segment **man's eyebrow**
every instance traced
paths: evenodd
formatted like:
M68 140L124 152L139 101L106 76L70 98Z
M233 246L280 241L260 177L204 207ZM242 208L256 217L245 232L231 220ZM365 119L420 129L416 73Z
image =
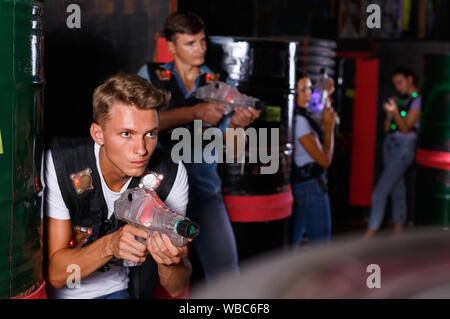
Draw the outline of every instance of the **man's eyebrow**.
M132 129L124 127L123 128L119 128L119 131L122 132L126 131L129 132L135 133L136 131Z
M133 133L135 133L138 132L134 130L129 128L123 127L124 128L121 128L118 130L122 132L125 131ZM155 130L159 130L159 126L156 126L152 128L147 131L148 132Z

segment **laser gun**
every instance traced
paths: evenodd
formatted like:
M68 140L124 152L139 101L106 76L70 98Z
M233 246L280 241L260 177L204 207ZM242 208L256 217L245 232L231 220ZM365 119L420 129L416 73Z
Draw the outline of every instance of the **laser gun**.
M155 191L142 187L138 187L133 189L129 189L122 193L121 197L114 202L114 210L115 218L123 221L147 232L149 237L156 231L162 234L166 234L174 245L180 247L186 245L189 239L194 239L199 233L199 225L188 218L174 212L165 205L159 198ZM136 266L136 264L128 260L124 262L124 266ZM139 242L145 242L146 239L136 238Z
M206 102L220 104L224 105L226 109L224 113L225 115L230 113L234 108L239 107L252 107L258 110L262 110L266 107L265 103L257 98L243 94L229 85L223 82L217 81L211 81L206 85L199 88L195 93L195 97Z

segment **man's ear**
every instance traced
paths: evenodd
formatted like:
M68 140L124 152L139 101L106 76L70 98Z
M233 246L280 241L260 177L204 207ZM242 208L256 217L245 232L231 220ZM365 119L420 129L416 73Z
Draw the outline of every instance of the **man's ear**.
M175 42L167 40L166 43L168 51L173 55L177 54L176 53L176 46Z
M94 123L91 124L90 131L91 136L96 143L101 146L105 145L104 144L104 138L103 131L102 127L98 124L94 122Z

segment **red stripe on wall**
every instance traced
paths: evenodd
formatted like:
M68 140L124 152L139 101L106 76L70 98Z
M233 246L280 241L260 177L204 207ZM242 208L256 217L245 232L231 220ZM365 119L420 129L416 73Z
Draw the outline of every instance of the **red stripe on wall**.
M356 60L355 93L353 111L353 123L351 161L350 182L350 192L349 204L359 206L370 206L371 202L371 195L373 187L375 156L376 128L377 120L378 85L379 71L379 60Z
M446 152L434 151L422 149L418 149L416 155L416 161L418 165L443 170L450 170L450 153Z
M291 189L289 186L289 191L287 192L270 195L260 196L223 196L224 200L231 222L263 222L279 220L289 217L292 213L293 198Z

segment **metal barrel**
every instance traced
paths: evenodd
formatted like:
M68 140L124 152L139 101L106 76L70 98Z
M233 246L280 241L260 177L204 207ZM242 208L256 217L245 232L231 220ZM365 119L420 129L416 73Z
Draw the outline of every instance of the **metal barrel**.
M44 84L42 65L42 47L43 36L41 22L43 11L42 3L29 0L0 0L0 69L0 223L0 298L44 298L45 292L42 265L42 228L43 186L41 182L42 154L42 128L43 118L42 89Z
M236 236L241 260L283 246L287 241L287 221L292 213L293 198L290 183L293 144L293 122L295 103L295 90L297 70L301 69L309 74L313 81L320 77L321 69L326 67L331 76L333 75L335 43L331 41L303 38L255 38L212 36L208 45L207 65L221 73L223 79L227 76L235 82L239 91L258 98L267 106L260 116L247 130L256 129L259 144L261 138L264 143L247 150L244 163L224 163L219 168L222 177L224 199ZM262 168L269 168L276 156L271 157L271 162L264 164L260 159L261 154L276 154L278 165L276 172L263 175ZM271 233L271 241L259 242L267 233ZM278 132L278 137L272 140L273 132ZM252 154L258 162L251 161Z
M245 131L254 130L258 139L257 146L250 142L250 135L247 140L245 163L224 163L218 166L221 175L224 199L236 237L240 260L281 247L285 241L285 224L292 211L293 200L290 182L292 143L292 123L295 97L295 68L296 44L288 41L283 42L251 38L212 36L209 40L206 62L214 71L219 71L222 80L228 77L235 82L238 90L245 94L259 98L266 106L260 117ZM262 161L261 154L269 154L270 161ZM264 240L269 232L271 240ZM274 170L265 174L264 169Z
M450 55L439 55L431 54L425 56L424 71L422 110L416 161L418 165L417 180L417 207L416 224L421 225L439 225L445 229L449 227L450 201Z
M322 68L327 68L330 75L334 74L335 43L331 41L303 38L255 38L212 36L208 45L207 63L212 69L221 73L222 81L226 76L234 81L239 91L262 100L266 106L260 117L246 130L255 129L258 139L258 146L247 149L244 163L224 163L218 167L222 177L224 200L236 235L240 259L254 256L284 246L287 241L287 222L292 212L293 199L290 179L293 147L293 123L295 103L295 91L297 70L302 69L308 73L314 82L320 77ZM263 168L271 167L276 157L278 163L276 172L264 174ZM260 158L266 154L273 154L270 162L263 163ZM269 232L271 240L264 240ZM255 161L250 160L252 155L259 160ZM279 138L274 137L276 131Z

